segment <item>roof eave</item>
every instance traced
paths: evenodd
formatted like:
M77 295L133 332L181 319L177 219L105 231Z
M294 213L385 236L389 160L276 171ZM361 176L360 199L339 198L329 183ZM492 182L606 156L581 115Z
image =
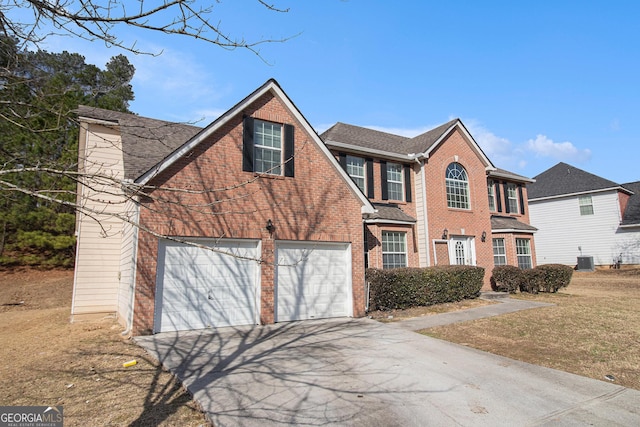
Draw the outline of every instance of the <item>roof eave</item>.
M343 143L338 141L328 140L324 142L330 149L342 149L354 153L365 155L374 155L377 157L385 158L394 160L409 161L414 160L407 154L403 154L368 148L363 147L351 144Z
M539 230L531 230L511 229L492 229L491 232L495 234L502 233L514 233L533 234L535 233Z
M424 158L429 158L430 155L444 140L457 126L466 138L470 141L473 149L478 155L484 163L487 170L495 170L496 168L480 147L461 121L458 119L446 130L440 136L429 148L420 155Z
M394 220L378 218L376 219L366 219L363 221L367 224L392 224L409 225L413 225L418 221L410 221Z
M489 170L489 177L495 177L507 179L514 181L529 183L534 183L537 181L534 179L525 177L517 175L503 173L498 171L494 168L495 169Z
M576 196L588 194L605 192L612 191L621 191L630 195L634 194L633 192L620 186L612 187L594 190L583 191L581 192L567 193L549 196L529 198L528 202L532 202L543 201L553 199Z

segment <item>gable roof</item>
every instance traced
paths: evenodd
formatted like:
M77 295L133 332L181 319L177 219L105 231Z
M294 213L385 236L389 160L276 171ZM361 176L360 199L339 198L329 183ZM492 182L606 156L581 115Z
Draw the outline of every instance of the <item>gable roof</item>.
M634 193L629 199L624 213L622 223L621 221L621 226L640 226L640 181L635 181L637 182L628 183L621 185Z
M189 139L201 131L200 127L179 123L175 123L143 117L137 115L119 112L81 105L76 111L81 120L102 124L108 126L119 126L122 141L123 163L125 179L134 180L148 170Z
M391 223L406 224L412 224L417 222L417 220L404 212L395 204L382 203L372 203L376 210L376 212L368 215L365 220L366 223L377 223L379 222L387 224Z
M284 104L295 118L299 121L306 132L313 140L329 162L333 165L337 172L343 179L346 185L350 187L361 203L363 213L371 213L375 211L371 203L345 171L340 166L337 159L333 156L313 128L295 105L282 89L275 79L270 79L206 127L193 135L150 167L136 179L137 183L143 185L168 168L235 117L242 114L245 109L265 94L270 92Z
M413 138L409 138L393 134L339 122L320 135L327 145L333 148L349 150L357 152L410 161L417 157L428 158L430 153L434 150L457 128L463 133L488 170L495 170L494 166L458 118L452 120Z
M614 182L590 173L565 163L561 162L533 178L536 181L528 186L528 191L529 201L535 200L577 194L613 190L622 191L629 194L633 193Z

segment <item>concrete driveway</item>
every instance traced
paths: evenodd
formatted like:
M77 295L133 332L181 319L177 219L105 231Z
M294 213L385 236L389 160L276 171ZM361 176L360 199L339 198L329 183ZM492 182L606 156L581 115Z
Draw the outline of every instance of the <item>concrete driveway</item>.
M405 426L594 425L640 425L640 392L612 384L520 362L420 335L393 325L383 324L367 319L342 319L286 323L259 327L242 327L137 337L136 341L179 377L202 406L216 426L321 425Z

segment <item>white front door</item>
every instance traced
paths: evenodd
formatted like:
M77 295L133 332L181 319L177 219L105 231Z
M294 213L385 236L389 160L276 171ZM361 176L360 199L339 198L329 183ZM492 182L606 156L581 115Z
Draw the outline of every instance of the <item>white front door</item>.
M449 242L449 249L450 263L453 265L475 265L474 239L470 237L460 236L453 236Z

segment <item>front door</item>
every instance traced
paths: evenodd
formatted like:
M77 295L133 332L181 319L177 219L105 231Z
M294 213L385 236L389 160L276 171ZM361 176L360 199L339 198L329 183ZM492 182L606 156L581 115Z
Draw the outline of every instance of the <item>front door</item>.
M475 260L473 255L472 238L461 236L453 236L449 243L450 259L452 265L475 265Z

